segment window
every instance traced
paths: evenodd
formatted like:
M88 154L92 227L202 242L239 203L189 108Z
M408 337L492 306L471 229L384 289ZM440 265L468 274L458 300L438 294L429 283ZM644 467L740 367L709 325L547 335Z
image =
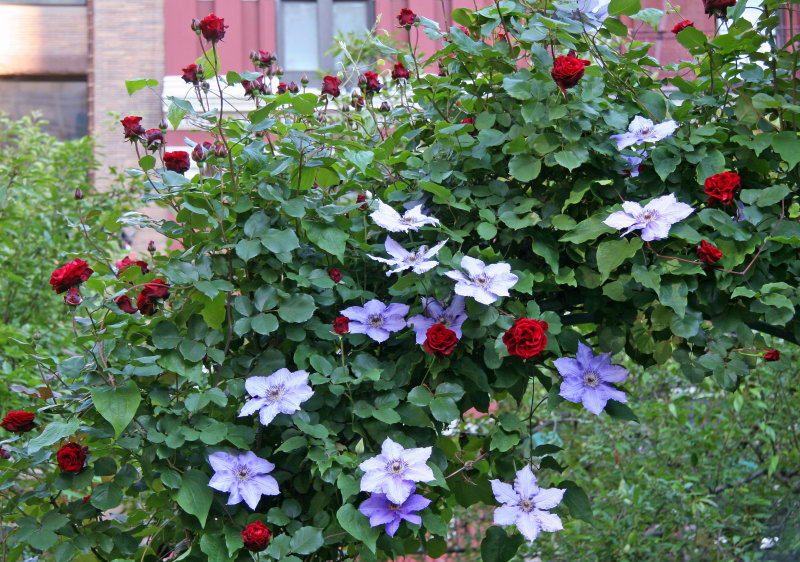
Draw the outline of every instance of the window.
M374 20L373 2L369 0L281 0L277 5L278 59L285 72L284 81L297 80L305 73L312 79L318 71L336 70L336 61L324 53L332 46L334 38L338 33L363 33L370 29Z
M42 78L16 78L2 77L0 81L0 111L7 113L12 119L17 119L34 111L38 111L43 119L50 121L43 130L63 140L79 138L86 135L88 131L88 94L87 81L83 79L70 79L58 80Z

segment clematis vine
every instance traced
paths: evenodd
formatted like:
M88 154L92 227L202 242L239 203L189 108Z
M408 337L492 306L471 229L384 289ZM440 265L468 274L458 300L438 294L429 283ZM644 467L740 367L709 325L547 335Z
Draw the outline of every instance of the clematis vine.
M454 289L456 294L466 297L472 297L479 303L487 305L494 303L501 296L509 296L509 289L515 285L519 278L511 272L511 266L506 263L501 263L486 265L480 260L465 255L461 261L461 267L466 270L467 275L459 271L449 271L444 274L457 281Z
M250 509L255 511L262 495L276 495L280 494L277 481L267 473L274 471L275 465L266 460L258 457L252 452L248 451L240 454L232 455L222 452L213 453L208 458L209 463L215 471L208 484L212 488L219 491L230 493L227 505L239 504L243 499Z
M266 426L276 417L278 413L291 414L299 410L301 403L309 399L314 394L308 383L308 373L303 370L291 372L286 368L281 368L267 377L257 376L248 378L245 382L245 389L253 399L246 401L238 417L249 416L258 410L260 423Z
M392 332L396 332L406 327L405 317L409 311L409 306L404 304L392 303L388 306L376 299L371 299L363 307L353 306L343 310L339 313L349 319L348 329L350 333L356 333L365 334L375 341L380 343L386 341Z
M516 525L521 534L532 543L537 537L541 531L554 532L564 529L562 523L558 515L549 513L549 510L557 506L562 500L565 490L554 488L543 489L537 486L537 480L531 471L531 467L527 465L517 472L513 487L509 484L496 479L490 481L496 500L504 505L494 510L494 524L502 526Z
M393 537L403 519L418 526L422 523L422 518L416 512L426 508L432 501L419 494L412 493L405 501L400 504L392 503L384 493L376 493L362 503L358 509L361 513L368 517L371 527L385 525L386 534Z
M603 221L609 227L619 229L626 229L622 237L636 229L642 229L642 239L646 241L660 240L668 237L671 226L689 216L695 210L690 205L676 201L674 193L651 200L643 209L639 203L626 201L622 204L623 210L615 212Z
M641 116L636 116L629 125L628 132L615 135L611 135L611 139L615 141L619 150L621 150L629 146L642 144L646 142L657 142L672 135L678 127L678 123L673 120L668 120L662 123L656 124L652 121Z
M360 491L384 494L389 502L399 505L404 503L416 490L415 482L428 482L436 479L431 469L426 463L432 453L432 447L406 449L388 437L382 443L381 454L362 462L358 467L365 472L360 483Z
M427 330L431 328L434 324L441 324L455 333L459 340L463 337L461 328L464 322L467 318L465 311L465 300L463 296L457 295L453 297L449 306L445 309L442 303L432 298L422 297L423 314L416 315L408 319L408 325L414 329L416 338L416 343L422 345L425 343Z
M437 226L440 222L438 219L422 214L422 204L417 205L406 211L402 216L390 206L378 200L378 209L369 215L377 225L391 232L407 232L410 230L417 231L421 227L425 225Z
M625 393L613 387L608 383L621 383L626 379L628 372L625 368L611 364L610 353L594 356L589 347L579 341L576 359L562 357L553 362L563 379L559 393L565 400L576 403L582 403L592 414L600 415L610 398L618 402L628 402Z
M366 256L371 259L394 267L385 274L389 276L393 273L398 273L410 268L414 273L421 274L433 269L439 262L431 259L443 247L447 240L441 242L429 249L424 245L419 248L416 252L411 252L403 248L398 242L387 236L384 246L386 250L392 257L390 259L369 255Z

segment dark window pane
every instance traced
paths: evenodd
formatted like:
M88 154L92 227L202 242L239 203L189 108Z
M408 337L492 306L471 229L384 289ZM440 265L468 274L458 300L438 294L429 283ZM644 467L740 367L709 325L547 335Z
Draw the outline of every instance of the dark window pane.
M34 111L40 112L41 116L50 123L42 128L47 132L63 140L78 138L86 135L88 131L88 93L86 80L65 80L61 81L28 79L0 78L0 111L7 113L12 119L17 119Z
M320 55L318 39L318 6L316 2L284 2L281 7L282 12L281 23L283 38L282 60L286 71L310 71L320 68Z

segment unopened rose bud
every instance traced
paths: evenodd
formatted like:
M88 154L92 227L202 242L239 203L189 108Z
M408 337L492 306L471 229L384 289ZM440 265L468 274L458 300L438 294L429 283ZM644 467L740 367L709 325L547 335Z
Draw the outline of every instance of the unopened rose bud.
M163 121L160 121L158 126L162 133L166 133L168 128L166 123L162 120Z
M152 239L151 242L150 240L147 247L147 251L152 254L156 252L156 248L155 243Z
M220 143L218 143L214 145L213 150L215 156L220 157L225 157L229 154L224 144Z
M199 78L201 78L204 74L204 68L202 64L200 65L198 65L196 71L198 79Z
M75 189L74 195L74 199L77 200L82 200L84 196L84 194L82 190L79 187Z
M287 91L291 93L297 93L299 92L299 88L297 84L295 82L291 81L288 85L287 87Z
M32 336L33 340L37 341L41 339L41 334L37 329L33 334Z
M201 87L204 92L208 92L210 89L210 84L207 82L209 81L204 81L201 83Z
M284 73L284 69L281 67L279 66L275 68L274 72L276 76L281 77Z
M387 101L383 101L380 106L379 110L384 113L388 113L391 111L391 107Z
M309 79L306 74L303 74L300 80L301 84L305 87L309 82Z
M193 18L191 22L191 29L195 32L199 34L201 31L201 23L199 19Z
M350 111L350 106L346 103L344 103L341 108L341 111L346 113Z

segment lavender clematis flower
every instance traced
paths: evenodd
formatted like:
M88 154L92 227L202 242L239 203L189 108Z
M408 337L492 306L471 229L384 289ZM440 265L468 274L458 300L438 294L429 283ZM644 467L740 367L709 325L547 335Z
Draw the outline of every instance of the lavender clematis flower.
M410 230L418 231L421 226L428 225L438 225L440 221L436 218L427 216L422 214L422 204L417 205L405 212L402 216L390 206L378 200L378 209L369 215L377 225L392 232L407 232Z
M651 200L643 209L639 203L626 201L622 204L623 210L615 212L603 221L609 227L619 229L627 229L621 236L625 235L637 229L642 229L642 239L646 241L660 240L668 237L671 226L689 216L694 210L690 205L676 201L674 193Z
M392 257L392 259L383 258L370 255L366 256L372 259L395 267L386 273L387 276L411 268L414 273L421 274L433 269L439 262L431 259L443 247L447 240L441 242L429 249L423 245L415 252L410 252L406 250L398 243L390 237L387 236L385 243L385 249Z
M578 9L575 11L580 13L576 15L576 19L580 19L584 23L584 27L587 31L599 28L602 23L609 15L609 8L610 0L578 0Z
M678 123L673 120L669 120L655 125L652 121L641 116L636 116L629 125L628 132L610 136L610 138L616 142L619 150L621 150L629 146L641 144L647 142L657 142L673 134L678 127Z
M493 303L501 296L509 296L508 290L516 284L519 278L511 272L511 266L506 263L501 263L486 265L480 260L465 255L461 261L461 267L467 271L469 278L459 271L446 272L445 275L457 281L455 288L456 294L467 297L471 297L482 304L488 305Z
M422 518L416 512L426 508L432 501L419 494L412 494L401 504L391 503L385 494L378 493L372 495L359 506L359 511L369 518L371 527L385 525L386 534L393 537L399 527L400 523L403 519L418 526L422 523Z
M227 504L231 505L238 504L243 500L254 512L262 495L276 495L280 494L277 482L273 477L268 475L275 467L272 463L258 457L253 453L249 451L238 455L232 455L222 452L213 453L208 458L209 463L215 471L208 484L213 489L230 494Z
M406 326L405 316L409 313L409 305L393 303L387 306L376 298L367 302L363 307L353 306L343 310L339 313L349 318L349 332L365 334L379 343L387 340L391 332L397 332Z
M240 412L239 417L248 416L259 410L260 423L266 426L275 418L278 413L291 414L299 410L301 403L309 399L314 394L308 383L308 373L303 370L292 372L283 367L266 377L257 376L248 378L245 382L245 388L253 399L247 401Z
M408 325L414 328L416 336L416 343L422 345L426 341L427 335L427 330L435 324L441 324L454 332L459 340L463 337L461 328L463 323L467 318L465 311L465 301L464 297L457 295L452 300L448 308L444 309L443 305L434 299L423 297L422 302L423 310L424 314L412 316L408 321Z
M435 479L432 469L425 464L431 455L432 447L406 449L387 437L382 444L381 454L362 462L358 467L365 472L359 487L361 491L385 494L388 501L398 505L403 504L416 490L415 482L428 482Z
M610 398L619 402L628 402L625 393L613 387L608 383L620 383L626 379L628 372L625 368L611 364L610 353L594 356L589 347L579 342L577 358L559 358L553 362L563 379L559 393L565 400L576 403L582 402L586 409L599 416Z
M508 484L496 479L490 481L495 498L504 505L495 509L494 514L494 524L504 526L515 524L522 535L532 543L537 537L540 531L555 532L563 529L562 523L558 515L547 512L560 503L566 490L555 488L544 489L537 486L537 481L530 468L527 464L526 466L517 472L513 487Z
M626 175L631 178L638 177L640 173L639 169L643 161L648 155L646 151L642 150L638 152L638 156L621 155L622 158L627 164L624 170L622 171L623 175Z

